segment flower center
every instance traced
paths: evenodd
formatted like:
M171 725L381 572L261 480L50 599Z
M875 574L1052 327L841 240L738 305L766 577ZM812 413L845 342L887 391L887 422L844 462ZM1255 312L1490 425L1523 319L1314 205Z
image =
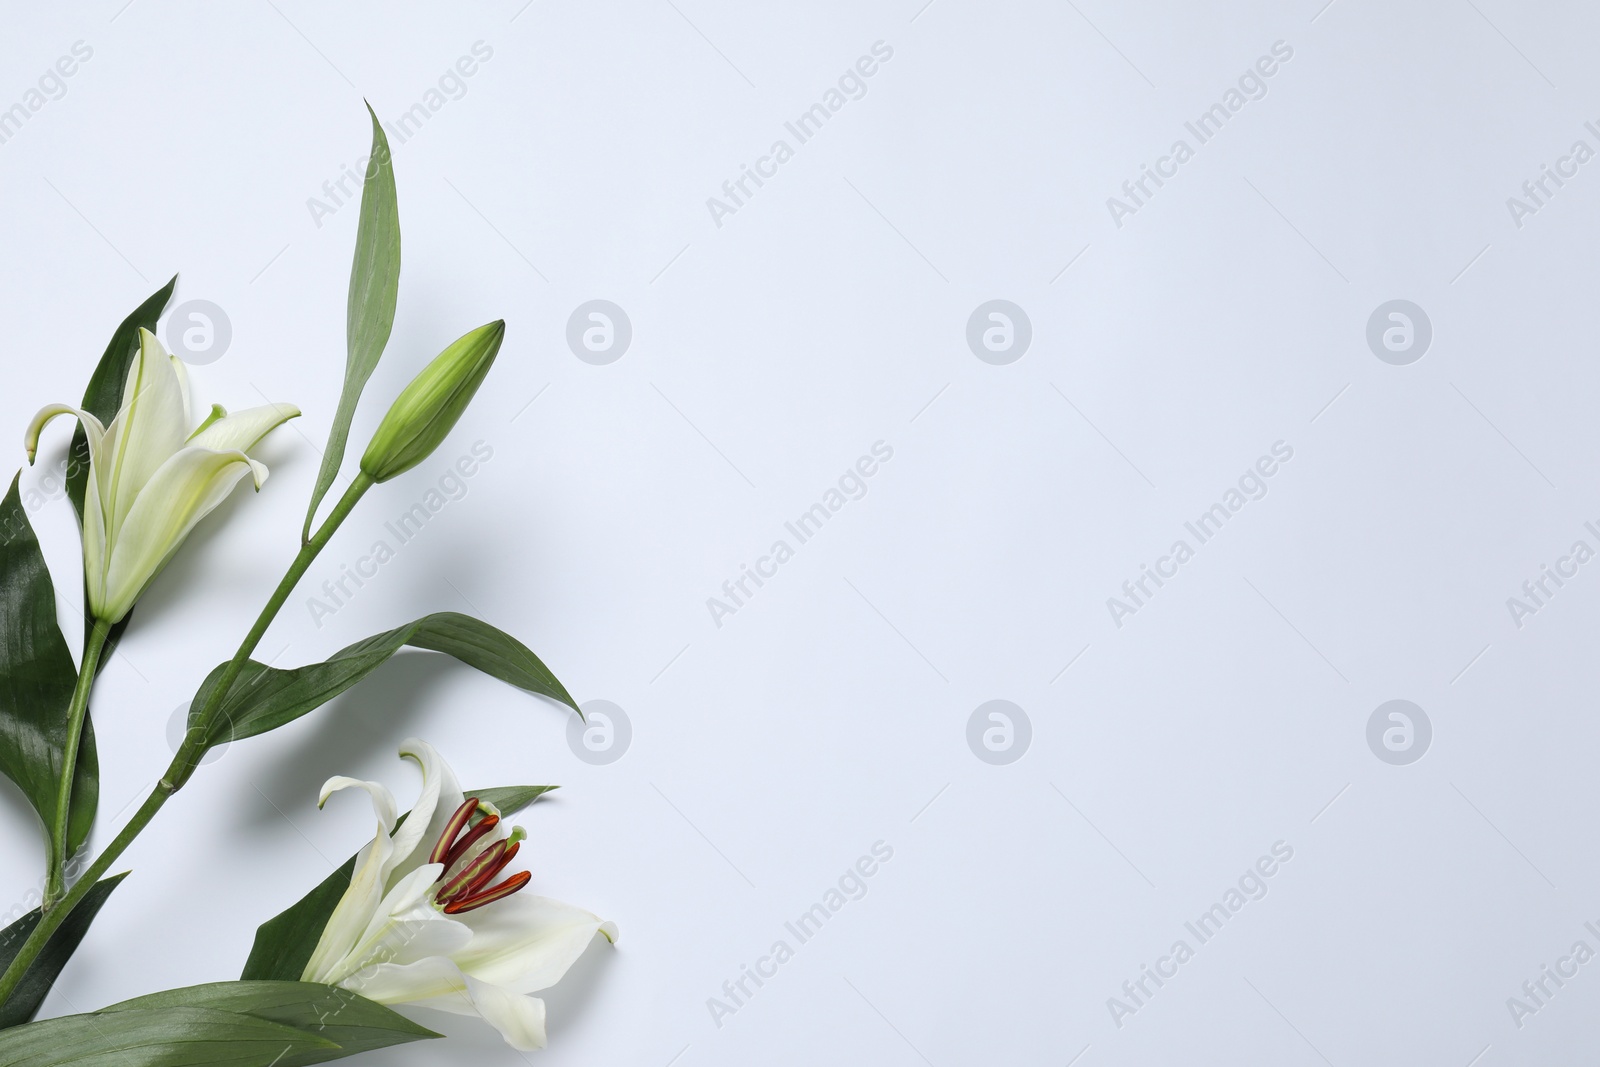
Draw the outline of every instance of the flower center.
M517 853L523 835L520 827L514 828L510 837L496 842L485 848L468 862L451 878L448 873L469 851L474 845L498 826L500 817L488 812L473 826L470 821L480 808L480 800L474 797L466 799L451 817L430 855L430 862L444 865L434 900L446 914L460 914L480 908L516 893L532 880L528 871L518 872L497 885L492 884Z

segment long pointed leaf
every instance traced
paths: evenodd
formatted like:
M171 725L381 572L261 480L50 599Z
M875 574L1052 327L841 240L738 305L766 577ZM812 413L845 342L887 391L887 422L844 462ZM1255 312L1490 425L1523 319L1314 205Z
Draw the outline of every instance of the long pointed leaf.
M18 785L47 828L54 822L63 765L68 710L78 672L57 621L54 586L20 498L18 475L0 504L0 771ZM97 767L92 739L86 725L83 749L74 773L73 796L69 812L69 849L74 850L87 838L98 797Z
M350 884L357 856L351 858L299 901L259 927L251 952L241 975L243 980L266 980L297 981L302 975L334 909ZM466 791L465 795L474 796L493 805L507 818L556 786L521 786Z
M577 710L576 702L548 668L521 642L491 625L460 613L446 612L428 616L348 646L326 661L294 669L273 668L249 659L221 706L206 742L208 746L265 733L305 715L357 683L407 645L442 652L521 689L554 699ZM199 712L226 665L219 665L205 680L191 705L191 726L197 725Z
M315 1048L287 1052L275 1067L300 1067L440 1035L409 1020L390 1009L344 989L319 984L290 981L241 981L214 983L160 992L108 1007L97 1014L114 1028L117 1013L182 1008L205 1008L242 1014L285 1026L336 1043L337 1051Z
M15 1027L26 1023L33 1018L60 973L86 934L89 927L111 893L126 875L120 874L101 881L94 885L46 942L44 949L31 965L10 998L0 1006L0 1029ZM40 920L41 912L35 909L0 932L0 972L8 967Z
M177 1007L75 1015L33 1023L0 1033L0 1067L238 1067L281 1067L286 1059L322 1052L334 1054L320 1059L298 1058L299 1063L323 1062L344 1055L335 1042L321 1036L250 1015L205 1008Z
M368 104L373 130L371 154L363 189L354 259L351 272L347 308L347 359L345 379L305 521L302 538L309 540L317 509L338 474L346 448L350 426L360 395L378 362L390 336L396 308L401 257L401 240L391 152L381 124Z

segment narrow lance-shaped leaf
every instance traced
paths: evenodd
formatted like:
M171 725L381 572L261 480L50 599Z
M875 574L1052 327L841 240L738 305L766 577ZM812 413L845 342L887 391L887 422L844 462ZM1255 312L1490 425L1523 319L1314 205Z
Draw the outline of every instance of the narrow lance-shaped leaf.
M0 503L0 770L18 785L47 828L55 817L65 749L67 714L78 672L57 621L54 587L36 537L21 502L18 475ZM98 798L97 764L87 720L69 808L68 848L75 851L88 836Z
M32 963L9 999L0 1005L0 1029L15 1027L26 1023L33 1018L60 973L86 934L89 927L111 893L126 875L120 874L100 881L92 887L57 929L51 934L39 956ZM41 910L35 909L0 932L0 973L9 966L41 918Z
M224 982L170 990L123 1002L96 1012L31 1023L0 1032L0 1067L226 1067L306 1067L439 1035L370 1000L340 988L320 984L275 982Z
M498 679L529 692L549 697L577 710L576 701L537 656L522 643L494 626L463 614L448 612L433 614L348 646L326 661L292 669L273 668L252 660L247 661L222 704L205 741L208 746L268 732L309 713L360 681L406 645L443 652ZM200 710L226 667L225 663L212 670L191 703L190 726L197 727Z
M300 1064L325 1062L343 1055L336 1043L324 1037L250 1015L207 1008L177 1007L129 1010L108 1015L93 1013L40 1021L0 1033L0 1067L258 1067L280 1067L292 1056ZM319 1052L327 1054L319 1058L307 1058Z
M357 856L353 856L299 901L259 927L252 950L241 975L241 979L296 981L302 976L332 913L351 881ZM492 805L504 816L509 817L557 786L520 786L464 791L466 796L474 796Z
M140 343L139 332L142 327L153 333L174 291L177 279L175 274L167 284L153 294L123 320L114 333L86 388L81 407L107 425L120 408L127 377ZM68 494L81 525L90 459L85 433L80 425L75 430L71 441L66 481ZM110 630L96 670L104 670L130 621L131 613L117 622ZM93 623L85 601L84 618L86 640ZM84 747L89 748L88 722L86 718Z
M347 302L347 358L345 378L305 521L303 539L309 540L317 509L338 474L346 448L349 430L359 398L390 337L396 308L401 257L401 238L391 153L383 128L369 104L373 133L371 153L364 181L356 244Z
M214 983L160 992L117 1004L95 1013L109 1029L117 1026L117 1014L129 1011L168 1010L176 1008L202 1008L237 1013L285 1026L336 1044L338 1049L312 1048L286 1052L275 1067L301 1067L440 1035L409 1020L390 1009L342 988L296 981L241 981Z

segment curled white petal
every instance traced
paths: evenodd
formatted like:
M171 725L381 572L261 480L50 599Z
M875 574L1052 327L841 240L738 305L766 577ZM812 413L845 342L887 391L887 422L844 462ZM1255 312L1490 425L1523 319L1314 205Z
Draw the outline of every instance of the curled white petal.
M226 413L208 422L189 439L188 444L217 451L248 450L260 442L270 431L302 413L298 408L289 404L267 404L230 414Z
M92 463L100 448L106 429L94 415L80 408L64 404L52 404L41 409L34 417L25 431L24 446L30 463L34 461L41 432L49 422L61 415L72 415L82 424L89 444Z
M433 845L443 832L447 823L464 801L456 776L449 765L429 743L413 737L405 740L400 747L400 756L416 763L423 773L422 790L404 826L397 832L394 865L390 873L391 880L405 876L427 861Z
M375 814L386 832L393 832L397 818L397 804L391 791L384 784L342 776L333 776L324 784L319 795L318 808L324 807L333 794L348 788L356 788L366 791L371 799Z

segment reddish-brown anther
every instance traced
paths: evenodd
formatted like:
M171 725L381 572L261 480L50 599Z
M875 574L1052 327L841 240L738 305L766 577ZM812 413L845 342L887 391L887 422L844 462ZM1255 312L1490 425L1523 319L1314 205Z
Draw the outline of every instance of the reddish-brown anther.
M467 798L451 817L430 855L429 863L443 863L456 838L467 825L471 817L477 809L480 802L477 797Z
M500 820L500 816L491 814L485 817L461 836L442 861L446 871L462 858L475 843L495 828Z
M520 848L520 842L512 841L495 863L476 877L461 895L470 895L478 893L485 889L511 862L515 857Z
M496 886L487 890L444 904L443 911L447 914L459 914L471 911L495 902L516 893L531 881L531 874L523 870Z
M487 848L462 868L460 872L438 891L436 898L440 903L447 903L452 897L470 895L478 884L486 873L491 877L503 866L502 860L507 850L507 841L499 841Z

